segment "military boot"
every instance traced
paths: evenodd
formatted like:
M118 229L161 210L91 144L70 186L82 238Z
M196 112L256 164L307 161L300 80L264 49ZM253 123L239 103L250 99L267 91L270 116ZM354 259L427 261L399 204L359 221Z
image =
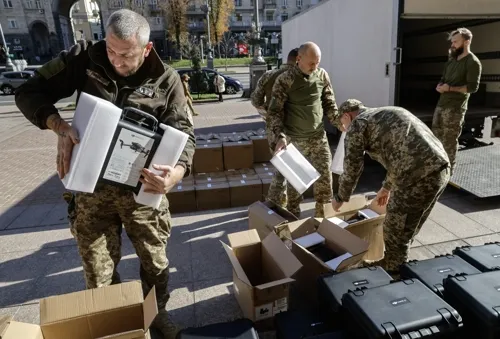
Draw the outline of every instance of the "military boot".
M163 339L175 339L180 329L171 319L166 310L160 310L152 324L152 327L156 329L162 333Z

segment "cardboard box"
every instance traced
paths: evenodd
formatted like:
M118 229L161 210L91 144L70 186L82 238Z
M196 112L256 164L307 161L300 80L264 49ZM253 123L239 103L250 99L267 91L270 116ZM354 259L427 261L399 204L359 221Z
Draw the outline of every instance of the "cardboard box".
M248 169L231 170L227 170L224 172L228 180L228 181L235 180L242 180L240 179L247 180L254 180L259 179L259 177L255 171L255 170L251 168L246 168Z
M260 201L265 201L266 198L272 181L272 177L268 177L264 178L261 178L262 184L262 191L263 199Z
M280 238L284 239L288 231L287 227L289 222L295 221L299 220L292 213L269 201L262 202L258 201L249 206L248 210L249 228L257 230L260 238L265 238L270 233L276 233Z
M167 198L169 202L169 209L171 213L180 213L193 212L197 210L196 193L194 184L180 184L180 183L173 187L171 191L167 193Z
M227 182L227 180L226 176L224 172L214 172L210 173L199 173L195 174L194 179L195 177L195 184L205 184L215 182Z
M217 209L230 208L231 205L229 183L225 182L212 182L214 183L200 184L195 185L196 192L197 206L197 210L208 210Z
M311 218L291 223L287 226L291 236L287 240L291 247L291 251L304 267L295 275L297 290L301 293L303 297L313 300L317 300L317 292L316 285L318 277L325 273L337 271L342 271L349 267L358 263L362 260L368 249L368 243L346 230L325 219L320 223L318 219ZM325 247L335 255L327 259L330 263L329 264L307 249L298 244L293 240L316 232L325 239Z
M40 299L40 326L10 321L1 338L6 339L95 339L150 339L149 328L158 312L156 301L156 296L154 287L144 300L140 280L125 283Z
M223 157L222 144L204 144L202 145L197 145L195 151L193 162L193 168L195 173L202 173L223 171L224 166Z
M223 142L224 164L224 170L237 169L252 168L254 160L253 159L253 143L250 141L237 141L233 142Z
M275 171L274 164L273 166L270 162L266 162L264 163L255 163L253 166L254 169L257 174L263 173L265 174L270 173L274 173Z
M219 137L222 142L235 142L245 140L249 140L249 138L245 133L239 132L233 132L229 133L219 133Z
M265 135L259 135L255 136L251 136L250 139L251 139L253 143L254 155L254 162L258 163L265 162L269 162L272 157L272 156L267 138Z
M275 174L274 172L261 172L257 174L260 179L270 179L272 180Z
M222 144L222 140L218 139L212 139L208 140L196 140L196 144L197 146L201 146L206 144L211 145L211 144L220 145Z
M376 261L382 259L384 255L385 246L384 245L383 224L385 220L386 212L386 208L378 206L375 200L370 200L367 195L353 195L350 199L350 201L343 204L339 212L335 212L331 204L324 204L325 216L328 219L337 218L349 224L343 224L345 229L360 238L366 241L369 245L368 250L363 259L366 261ZM358 212L364 209L370 209L379 215L372 218L361 220L354 223L349 222L354 218L358 218Z
M229 234L229 246L221 242L228 256L233 267L233 277L235 296L245 317L253 321L258 321L271 318L278 313L287 311L289 303L289 286L295 280L291 278L302 266L276 235L272 233L262 240L255 229Z
M248 206L254 202L262 199L262 183L260 179L255 179L251 180L245 179L241 179L239 180L233 180L229 181L231 202L231 207Z
M178 184L185 185L194 185L195 182L194 177L191 173L189 176L182 179L178 182Z

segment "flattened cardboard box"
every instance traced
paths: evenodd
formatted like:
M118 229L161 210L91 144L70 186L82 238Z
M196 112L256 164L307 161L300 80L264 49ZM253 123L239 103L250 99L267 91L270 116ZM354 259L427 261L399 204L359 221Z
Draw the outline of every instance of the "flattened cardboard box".
M385 248L384 243L383 226L386 214L386 208L379 206L375 200L371 200L367 198L367 195L353 195L350 199L350 201L343 204L339 212L335 212L331 204L324 204L325 217L328 219L335 217L345 221L350 219L357 215L358 211L364 209L370 209L379 214L379 216L372 218L359 221L346 226L345 229L360 238L364 240L370 245L363 259L364 261L376 261L383 258Z
M193 162L194 173L202 173L223 171L224 164L223 161L223 153L221 144L205 144L201 145L197 145L195 151Z
M302 266L278 237L274 233L270 233L265 239L261 240L256 230L248 230L228 235L229 246L221 241L233 267L233 277L235 296L245 317L253 321L258 321L271 318L278 313L287 311L289 303L289 286L295 280L291 278Z
M269 143L266 136L264 135L260 135L256 136L251 136L250 139L251 139L253 143L254 155L254 162L259 163L265 162L269 162L272 157L271 151L269 145Z
M208 210L217 209L230 208L230 193L229 184L226 182L213 182L215 183L199 184L195 186L196 191L197 205L197 210Z
M288 232L287 228L289 222L298 220L293 214L279 206L269 201L262 202L258 201L249 206L248 210L249 228L257 230L259 237L264 238L270 233L276 233L280 238L285 239L285 236Z
M247 179L242 179L238 180L233 180L229 181L231 201L231 207L235 207L248 206L257 200L260 200L262 197L262 183L260 179L249 180Z
M8 326L1 338L6 339L112 339L150 339L149 328L158 312L156 301L156 296L154 287L144 300L142 288L140 281L134 281L125 283L46 298L40 300L40 326L36 325L12 322Z
M171 213L181 213L192 212L197 210L196 194L194 184L180 184L180 183L175 186L167 193L167 197L169 204L169 209Z
M253 143L250 141L243 141L227 142L223 142L224 166L224 170L237 169L252 168L254 160L253 157Z

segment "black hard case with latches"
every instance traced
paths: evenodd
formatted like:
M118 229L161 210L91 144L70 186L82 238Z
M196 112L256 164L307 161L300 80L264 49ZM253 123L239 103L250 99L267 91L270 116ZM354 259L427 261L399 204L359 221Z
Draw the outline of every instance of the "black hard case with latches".
M459 256L481 271L486 272L500 269L500 242L492 242L490 243L485 243L484 245L476 246L467 246L457 247L452 253Z
M478 269L468 263L460 257L453 255L439 255L434 258L419 261L415 260L410 261L400 266L401 279L407 279L416 278L423 282L428 287L436 293L443 297L443 280L450 275L454 275L462 273L469 274L474 274L481 273Z
M496 339L500 338L500 271L493 271L471 275L458 275L446 278L444 282L445 289L444 294L446 299L452 306L456 308L463 318L465 334L463 338Z
M403 339L424 337L429 339L434 338L458 338L463 329L462 320L457 311L417 279L410 279L395 282L390 284L373 288L351 291L343 296L342 303L349 315L349 330L353 338L380 339Z
M253 322L248 319L244 318L228 322L212 324L200 327L192 327L181 330L177 335L175 339L198 339L209 338L213 339L218 338L247 339L260 339L256 330L255 330Z
M145 160L143 168L148 168L161 141L164 132L162 128L160 128L158 120L153 116L136 108L130 107L123 108L122 115L117 126L111 143L106 156L99 178L99 182L102 183L120 187L132 191L137 195L140 191L142 184L140 181L134 182L134 185L127 184L104 178L105 173L116 145L118 143L134 149L139 155L144 157ZM122 140L121 142L119 138L120 134L123 129L133 132L152 139L153 143L150 150L143 152L140 145L128 144Z
M276 333L276 339L347 339L346 333L340 330L336 330L328 316L320 312L296 310L290 311L278 313L275 317L274 322Z

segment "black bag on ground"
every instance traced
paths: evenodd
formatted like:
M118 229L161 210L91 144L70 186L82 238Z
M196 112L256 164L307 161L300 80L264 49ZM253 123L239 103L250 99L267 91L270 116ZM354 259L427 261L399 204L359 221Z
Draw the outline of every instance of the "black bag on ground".
M326 317L320 312L308 312L295 310L279 313L274 318L276 333L276 339L309 339L313 338L318 339L347 339L344 332L336 331Z
M393 279L387 272L378 266L372 267L355 269L339 273L327 273L318 278L318 295L320 302L320 308L326 312L330 313L336 313L341 311L341 302L342 296L350 290L353 290L359 288L371 288L389 284Z
M184 329L178 333L176 339L198 339L209 338L213 339L218 338L258 339L259 337L257 332L254 328L254 325L252 321L248 319L239 319L234 321L222 323L218 323L200 327L193 327Z
M486 243L480 246L469 246L457 247L452 253L459 256L469 263L474 266L482 272L486 272L495 270L500 269L500 242L495 242L491 243Z
M431 259L417 261L415 260L407 262L400 267L401 278L404 279L416 278L420 280L428 287L436 293L443 297L443 280L449 276L463 273L466 274L476 274L481 273L479 270L458 256L450 255L441 255Z
M465 334L463 338L470 338L491 339L500 338L500 271L489 272L472 275L459 275L448 278L444 280L445 294L445 298L452 306L456 308L463 318Z
M389 338L393 339L412 338L451 338L456 339L462 331L462 320L457 311L417 279L410 279L396 282L386 285L367 289L351 291L343 296L342 303L348 314L348 325L349 331L353 338L380 339Z

